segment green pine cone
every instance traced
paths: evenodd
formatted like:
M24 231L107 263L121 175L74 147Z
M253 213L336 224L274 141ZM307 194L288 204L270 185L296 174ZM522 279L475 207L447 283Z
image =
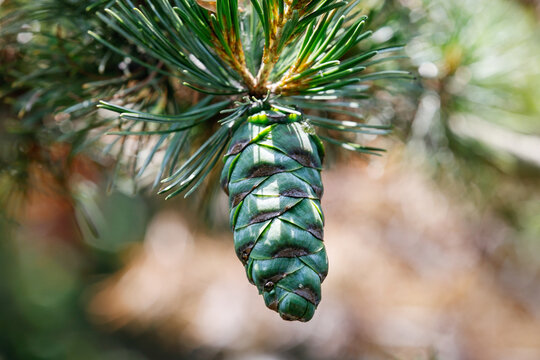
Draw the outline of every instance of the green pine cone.
M251 115L234 133L229 149L224 159L225 163L221 179L222 186L229 196L230 214L230 223L234 233L235 251L245 267L249 281L257 286L259 293L263 295L267 307L278 312L284 320L310 321L321 298L321 284L327 275L328 262L323 240L323 226L324 220L320 202L323 190L320 174L324 151L320 140L311 130L308 124L301 122L301 116L272 110Z

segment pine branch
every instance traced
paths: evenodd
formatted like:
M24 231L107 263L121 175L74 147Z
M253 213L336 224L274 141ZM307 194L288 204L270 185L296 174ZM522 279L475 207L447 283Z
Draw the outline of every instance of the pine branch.
M101 43L157 73L180 78L183 84L204 94L228 96L229 101L203 105L199 108L204 113L201 117L189 110L178 117L135 111L107 103L100 106L119 114L117 128L109 128L108 133L122 138L136 136L142 138L160 137L149 155L139 168L139 175L144 172L156 152L162 149L166 151L166 165L163 165L153 184L164 182L161 193L168 192L170 197L185 191L189 195L198 187L221 156L232 134L245 122L247 117L261 111L270 117L281 117L283 113L295 114L297 121L304 118L317 128L343 133L382 135L388 132L389 127L363 123L356 101L367 98L369 86L373 81L384 79L411 78L408 72L387 70L377 71L369 70L375 66L401 58L393 54L402 50L399 46L389 47L356 53L345 61L341 59L360 43L369 39L372 31L364 31L366 17L355 12L357 1L349 4L338 0L250 0L250 4L239 6L238 0L147 0L145 4L135 8L129 0L121 0L106 10L107 16L99 14L101 20L140 49L144 55L156 58L164 68L157 68L139 55L127 54L120 48L114 46L97 34L91 33ZM193 152L183 152L186 161L177 168L173 160L179 159L179 149L186 140L193 137L189 130L215 117L222 126L203 142L202 146ZM335 134L330 133L322 139L350 150L371 154L381 150L345 141ZM332 113L350 116L355 121L341 121L334 119ZM243 102L233 101L243 94ZM260 53L260 62L252 56ZM257 52L257 46L262 46L262 52ZM352 99L350 103L341 100Z
M250 92L253 92L256 86L256 81L247 68L241 38L238 9L238 0L226 0L217 2L216 17L211 16L214 33L213 41L219 55L226 60L229 65L237 72L239 73ZM214 21L214 19L219 19L219 21Z
M279 58L283 46L279 46L283 43L284 32L286 25L298 22L298 9L295 8L290 0L284 5L284 0L278 0L279 4L277 17L275 12L271 12L265 7L264 19L266 24L265 31L265 43L261 67L258 72L256 81L257 86L253 93L261 95L267 92L266 84L271 73ZM259 0L252 0L253 4ZM268 2L264 0L265 6Z

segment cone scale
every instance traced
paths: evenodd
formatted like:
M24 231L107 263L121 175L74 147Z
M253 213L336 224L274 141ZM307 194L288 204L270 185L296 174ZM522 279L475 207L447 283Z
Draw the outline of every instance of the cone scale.
M320 174L324 152L321 141L303 120L301 115L284 113L273 109L252 114L234 133L228 151L224 157L225 164L221 178L222 187L229 196L230 224L234 234L235 251L245 268L248 280L257 287L268 308L278 312L284 320L310 321L321 299L321 284L328 273L328 262L323 240L323 229L324 219L321 207L323 188Z

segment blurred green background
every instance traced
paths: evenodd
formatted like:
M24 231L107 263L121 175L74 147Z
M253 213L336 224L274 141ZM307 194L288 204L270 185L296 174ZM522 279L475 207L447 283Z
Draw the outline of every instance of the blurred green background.
M123 172L136 161L136 150L126 154L118 167L100 149L99 140L76 115L67 118L58 111L89 98L81 117L99 119L92 106L97 99L114 97L119 89L135 98L148 98L148 106L159 108L171 100L189 102L197 97L162 78L156 77L94 43L85 31L102 27L94 13L109 1L52 0L34 1L0 0L0 359L245 359L268 360L309 359L419 359L540 360L540 2L533 0L365 0L359 4L370 17L374 43L406 43L406 59L398 65L416 72L418 81L376 84L366 114L382 122L391 121L396 125L392 136L362 139L389 149L381 158L331 152L323 178L325 185L326 240L331 271L323 287L323 300L314 319L308 324L287 323L266 309L236 258L228 225L226 197L211 182L191 198L166 201L143 188L152 180L140 179L143 192ZM112 188L109 182L116 171L118 183ZM111 33L109 41L122 44Z

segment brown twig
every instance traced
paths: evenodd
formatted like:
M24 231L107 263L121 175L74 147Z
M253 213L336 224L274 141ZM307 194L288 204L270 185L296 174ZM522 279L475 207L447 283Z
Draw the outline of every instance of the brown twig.
M262 62L256 77L253 76L246 66L245 56L241 40L236 38L233 31L227 31L222 35L233 54L228 53L219 40L217 34L214 34L214 42L216 51L220 57L226 61L242 78L249 91L250 95L257 97L265 96L268 92L275 90L275 86L269 86L268 82L271 73L279 59L283 48L278 49L278 46L282 40L283 32L285 25L292 17L295 10L302 12L303 1L298 2L296 6L292 7L292 1L288 0L285 4L284 13L274 16L272 20L269 42L265 46L263 53ZM289 39L289 42L293 39Z
M260 95L265 95L268 91L268 80L271 73L281 54L278 50L278 44L280 43L284 27L287 22L292 16L294 9L289 2L287 2L284 16L279 17L277 21L272 26L272 31L271 31L269 44L266 44L263 53L262 63L256 78L257 87L255 89L255 94Z
M232 55L228 53L223 46L215 33L217 29L213 29L214 31L213 41L215 46L215 49L219 57L226 61L232 69L236 71L242 78L250 93L256 88L256 81L254 77L248 69L246 65L245 56L242 44L241 39L237 39L232 31L223 33L223 36L229 47L232 51Z

